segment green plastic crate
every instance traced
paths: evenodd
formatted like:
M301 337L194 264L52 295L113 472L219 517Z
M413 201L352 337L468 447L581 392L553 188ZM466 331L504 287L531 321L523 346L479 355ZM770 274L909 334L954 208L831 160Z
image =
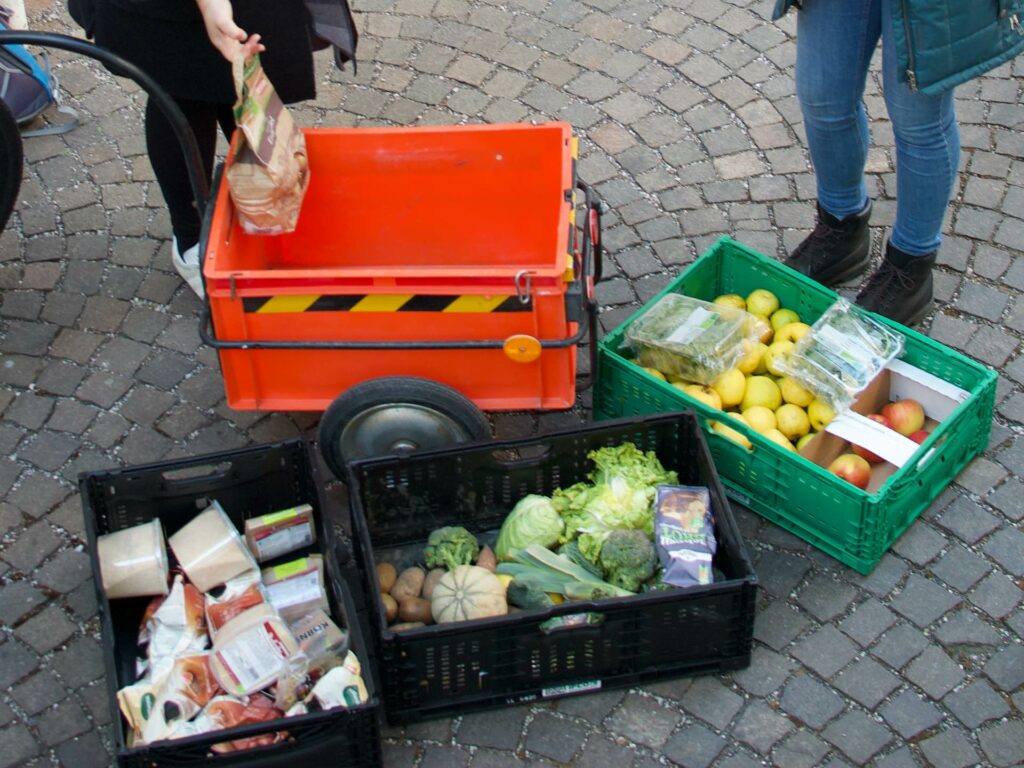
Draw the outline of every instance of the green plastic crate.
M894 473L876 493L868 494L809 461L785 450L741 424L730 424L752 440L752 451L709 430L706 420L719 418L719 413L634 364L623 332L647 307L641 308L599 343L598 373L594 397L595 418L602 419L691 408L703 417L708 444L729 496L860 572L868 574L893 543L973 457L985 449L990 431L997 376L991 369L901 325L882 319L905 337L902 360L969 392L969 397L933 431L918 456L934 448L927 460L912 461ZM796 310L804 322L813 323L835 300L838 294L725 236L651 300L651 304L668 291L708 300L726 292L745 295L760 286L777 294L782 305Z

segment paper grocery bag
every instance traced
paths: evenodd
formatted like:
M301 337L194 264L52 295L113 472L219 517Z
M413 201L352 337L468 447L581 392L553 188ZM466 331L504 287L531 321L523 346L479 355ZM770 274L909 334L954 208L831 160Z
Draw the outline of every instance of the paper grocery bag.
M242 227L248 234L273 235L294 231L309 181L309 172L304 135L276 93L256 55L243 62L240 57L234 63L233 70L235 86L238 97L234 110L238 130L234 154L226 169L226 180Z

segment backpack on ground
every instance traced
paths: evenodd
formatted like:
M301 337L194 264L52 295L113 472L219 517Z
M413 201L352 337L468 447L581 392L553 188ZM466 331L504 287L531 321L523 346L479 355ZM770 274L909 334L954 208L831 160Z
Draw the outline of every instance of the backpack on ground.
M0 97L11 111L19 125L23 126L36 118L52 105L57 107L57 111L69 117L64 122L33 129L21 129L22 136L34 136L60 134L72 130L79 122L78 113L72 108L62 104L57 78L52 71L45 53L39 58L35 57L22 45L8 44L0 46ZM0 21L0 30L7 30L7 25Z

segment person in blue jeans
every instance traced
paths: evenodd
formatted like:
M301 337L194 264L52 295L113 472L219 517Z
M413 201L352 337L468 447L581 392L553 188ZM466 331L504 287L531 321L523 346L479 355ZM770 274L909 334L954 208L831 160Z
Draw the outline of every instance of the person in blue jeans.
M864 282L854 302L863 307L909 325L925 317L933 302L932 272L940 242L944 215L957 179L960 145L952 89L930 96L915 90L900 68L894 42L892 4L900 0L804 0L797 15L796 88L817 183L817 225L811 234L795 248L785 263L822 284L834 285L864 272L870 264L869 219L872 207L864 177L870 132L862 98L871 58L881 39L883 94L895 137L896 215L880 268ZM794 4L791 0L779 0L777 16Z

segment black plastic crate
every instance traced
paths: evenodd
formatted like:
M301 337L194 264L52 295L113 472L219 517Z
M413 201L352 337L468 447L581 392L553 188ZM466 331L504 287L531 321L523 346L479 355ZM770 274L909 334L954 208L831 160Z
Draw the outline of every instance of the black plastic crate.
M709 486L715 518L718 549L714 565L724 578L710 585L587 602L576 602L499 617L393 632L387 626L379 599L367 599L366 609L377 653L375 666L387 721L399 724L464 712L658 680L677 675L734 670L750 664L757 579L694 414L686 412L602 422L567 431L512 441L468 444L405 456L362 460L349 465L355 558L367 582L366 596L377 596L376 553L421 548L431 530L444 525L462 525L479 536L495 531L520 498L530 493L548 494L582 480L593 466L586 456L591 450L632 440L642 451L654 450L665 468L678 471L680 484ZM554 617L587 613L600 623L553 629L544 624Z
M315 459L309 446L300 439L268 445L102 472L83 473L79 479L89 551L92 560L102 632L109 699L115 726L118 765L125 766L191 766L211 761L213 765L293 768L300 764L363 768L381 766L380 704L371 670L372 652L359 625L353 591L363 587L354 574L341 572L333 550L334 537ZM314 547L285 556L285 560L319 551L324 558L332 618L350 632L351 646L361 660L369 697L365 704L345 709L335 709L131 748L125 744L125 724L119 712L116 697L117 688L133 682L138 626L149 597L107 600L102 590L96 547L97 536L160 518L168 537L206 507L212 499L217 499L241 532L245 519L309 502L314 509L318 540ZM289 732L289 739L278 744L222 755L212 755L210 749L215 743L282 730Z

